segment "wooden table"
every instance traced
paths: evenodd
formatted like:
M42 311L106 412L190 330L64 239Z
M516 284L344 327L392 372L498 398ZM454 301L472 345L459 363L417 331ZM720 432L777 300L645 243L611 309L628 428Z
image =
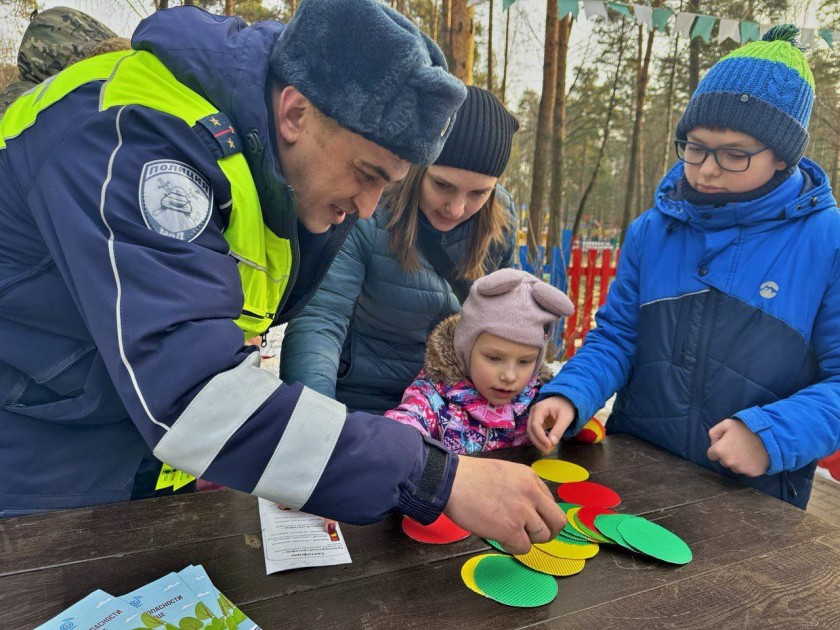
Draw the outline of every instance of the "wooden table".
M354 563L265 576L256 498L226 490L0 520L0 608L3 628L32 628L99 587L117 596L190 564L203 564L216 585L264 629L451 628L526 628L538 630L561 628L785 628L840 628L840 528L629 437L613 436L601 445L562 445L560 456L590 469L593 479L619 491L624 512L646 515L682 536L694 551L694 561L682 567L669 566L605 544L579 575L559 579L559 594L552 604L534 609L509 608L470 592L460 580L460 568L466 559L490 548L476 536L451 545L437 546L416 543L402 534L397 516L368 527L342 526ZM540 455L532 448L495 453L528 464Z

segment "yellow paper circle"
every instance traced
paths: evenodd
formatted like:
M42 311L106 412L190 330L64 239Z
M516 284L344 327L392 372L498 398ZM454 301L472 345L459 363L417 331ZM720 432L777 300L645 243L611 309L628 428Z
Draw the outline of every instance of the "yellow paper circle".
M598 544L592 543L585 545L576 545L555 539L546 543L536 544L533 546L544 552L555 557L571 559L588 559L593 557L598 553L599 549Z
M527 554L513 556L519 561L526 566L539 572L555 576L568 576L573 575L579 572L584 568L585 560L581 559L572 559L555 557L540 550L533 546Z
M489 556L503 554L480 554L467 560L462 567L461 572L462 579L468 588L481 595L486 597L486 595L478 586L475 581L474 574L475 568L481 560Z
M576 464L562 460L548 459L542 459L533 463L531 467L541 478L558 483L564 483L584 481L589 478L589 472L584 468Z

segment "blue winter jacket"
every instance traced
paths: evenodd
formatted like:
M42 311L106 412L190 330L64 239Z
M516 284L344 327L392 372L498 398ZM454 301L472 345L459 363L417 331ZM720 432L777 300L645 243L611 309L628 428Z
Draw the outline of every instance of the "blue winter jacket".
M804 508L810 495L815 459L840 449L840 216L825 173L819 166L804 158L793 175L774 191L757 200L718 207L695 207L679 197L674 188L683 173L681 163L674 167L658 187L655 206L629 226L616 279L583 347L540 395L562 394L570 399L579 412L571 432L576 432L615 391L620 391L607 427L610 432L636 435L685 458ZM736 416L761 438L771 460L767 474L754 479L735 474L707 457L710 428L722 420Z
M418 255L421 269L414 273L406 272L390 251L390 236L387 230L387 213L379 208L372 219L359 221L342 247L320 289L297 318L287 327L282 348L281 375L286 382L300 382L357 410L379 413L399 406L404 391L413 381L422 368L426 341L432 330L445 318L460 311L459 301L449 286L419 250ZM475 220L468 220L446 233L431 229L456 265L463 257L474 228ZM504 248L489 253L489 271L513 265L516 231L512 229L507 235ZM515 227L514 202L502 187L497 186L497 198L510 212Z
M412 429L382 418L347 412L344 406L300 385L286 385L259 367L259 354L243 346L242 332L235 323L244 303L236 262L223 235L231 199L230 185L218 166L219 145L198 126L191 128L180 119L136 105L98 111L102 81L92 81L43 111L35 123L0 149L0 516L125 500L132 496L138 474L159 459L210 480L311 512L357 523L370 522L396 509L428 522L437 516L447 500L458 461ZM297 271L294 194L280 177L265 89L269 54L284 26L266 22L247 27L240 19L216 17L192 6L161 11L141 22L133 38L133 47L151 51L183 82L232 119L256 183L266 225L292 238L291 284ZM145 164L155 160L183 163L206 179L212 191L209 225L189 241L159 234L145 225L138 198ZM352 224L340 226L326 248L319 274L323 274Z

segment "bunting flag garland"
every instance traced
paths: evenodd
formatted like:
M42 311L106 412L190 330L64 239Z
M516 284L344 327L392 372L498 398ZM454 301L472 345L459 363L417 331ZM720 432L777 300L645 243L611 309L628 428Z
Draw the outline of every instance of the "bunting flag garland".
M675 27L678 33L687 37L690 37L691 32L691 28L697 16L697 14L686 12L680 12L676 17Z
M607 2L607 6L614 11L626 17L632 17L632 14L630 10L629 6L620 3L614 2Z
M738 43L746 43L760 40L772 25L711 15L703 15L687 12L675 12L666 7L654 8L648 5L635 3L607 2L599 0L557 0L558 16L560 20L571 14L577 20L581 4L587 19L599 17L609 19L608 9L618 14L623 18L633 18L650 31L665 31L669 20L675 16L674 27L676 32L690 39L700 37L707 43L711 42L714 28L718 23L717 43L722 44L729 40ZM829 28L800 28L798 41L801 46L810 47L814 45L818 36L833 50L835 41L840 40L840 31L835 31ZM507 10L518 0L503 0L503 9ZM484 0L468 0L468 4L476 4Z
M673 11L666 7L653 9L653 22L654 28L660 32L664 30L670 17L673 15Z
M722 17L718 27L718 35L717 42L720 44L730 39L739 44L741 40L740 38L739 21L737 20Z
M602 1L583 0L583 6L587 18L601 17L606 18L608 17L605 5Z
M558 12L558 19L563 19L567 15L571 14L576 20L579 13L579 5L578 0L557 0Z
M741 43L747 43L750 41L757 41L760 39L759 32L759 26L757 23L749 21L742 21L740 24Z
M634 14L638 22L647 27L648 31L654 31L653 14L653 9L646 5L634 4Z
M709 43L711 39L712 31L717 21L717 17L706 15L698 15L691 32L691 38L700 37L707 43Z

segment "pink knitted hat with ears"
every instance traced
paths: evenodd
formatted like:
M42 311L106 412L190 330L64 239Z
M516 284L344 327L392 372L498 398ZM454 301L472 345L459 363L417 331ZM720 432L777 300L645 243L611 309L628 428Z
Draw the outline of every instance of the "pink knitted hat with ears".
M502 269L476 280L472 286L468 297L463 304L461 315L454 332L454 347L456 355L465 373L469 374L470 356L474 345L480 334L486 332L510 341L540 348L540 354L537 361L537 370L541 366L545 357L545 349L550 325L561 317L570 316L575 308L563 292L525 272L513 269Z

